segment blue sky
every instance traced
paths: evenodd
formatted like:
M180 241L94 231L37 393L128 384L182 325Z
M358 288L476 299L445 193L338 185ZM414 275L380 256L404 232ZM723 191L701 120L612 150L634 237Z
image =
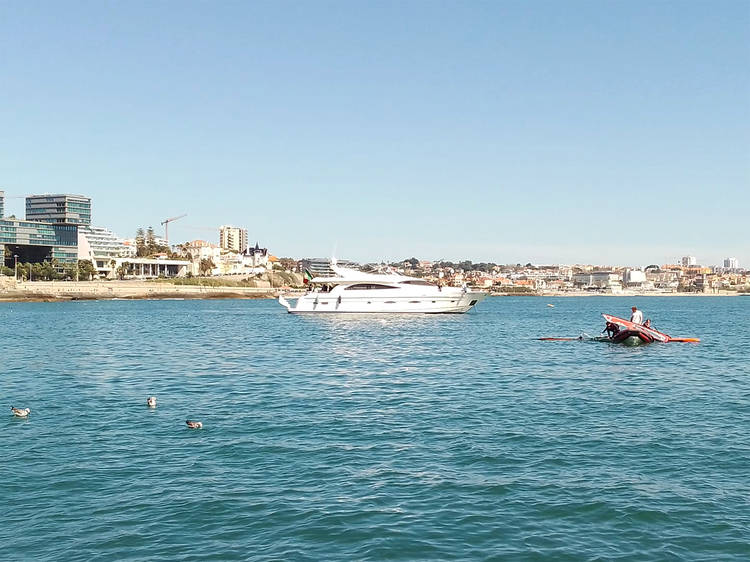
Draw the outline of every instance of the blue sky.
M734 255L750 267L750 2L742 1L323 2L0 2L0 187L9 196L48 192L81 193L93 197L94 222L126 236L171 216L189 214L169 227L172 242L201 238L216 241L220 223L243 226L275 255L300 257L331 255L365 261L411 257L498 262L634 264L669 263L681 255L694 255L706 265ZM22 213L22 199L8 199L8 211Z

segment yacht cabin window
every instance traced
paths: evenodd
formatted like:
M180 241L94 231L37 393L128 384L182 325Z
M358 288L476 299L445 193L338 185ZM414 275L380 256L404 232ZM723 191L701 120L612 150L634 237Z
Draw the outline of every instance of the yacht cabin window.
M344 290L368 290L391 289L396 289L397 287L390 286L386 285L369 283L361 283L349 286Z

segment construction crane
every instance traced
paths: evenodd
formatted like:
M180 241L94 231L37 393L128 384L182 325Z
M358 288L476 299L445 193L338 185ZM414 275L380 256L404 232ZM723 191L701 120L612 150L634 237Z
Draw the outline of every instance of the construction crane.
M169 244L168 231L168 225L169 223L177 220L186 216L187 216L187 214L183 214L175 217L168 218L161 222L161 223L165 228L165 240L167 244L168 246Z

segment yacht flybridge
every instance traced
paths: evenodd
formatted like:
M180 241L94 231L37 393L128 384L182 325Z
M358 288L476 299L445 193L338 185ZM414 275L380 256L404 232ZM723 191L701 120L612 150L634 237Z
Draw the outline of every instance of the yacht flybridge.
M466 288L441 286L419 278L395 274L374 274L337 266L332 264L331 269L335 275L314 278L310 281L308 292L298 298L295 306L281 295L278 302L285 307L289 313L464 313L484 299L487 293Z

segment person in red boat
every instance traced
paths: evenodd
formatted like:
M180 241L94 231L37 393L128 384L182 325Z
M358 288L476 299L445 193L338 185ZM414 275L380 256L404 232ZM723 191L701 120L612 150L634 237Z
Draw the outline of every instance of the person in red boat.
M619 326L616 324L612 322L607 322L605 328L602 332L602 333L606 332L608 336L608 337L613 338L620 330Z
M639 310L638 310L636 306L633 306L630 321L637 324L642 324L643 322L643 313Z

